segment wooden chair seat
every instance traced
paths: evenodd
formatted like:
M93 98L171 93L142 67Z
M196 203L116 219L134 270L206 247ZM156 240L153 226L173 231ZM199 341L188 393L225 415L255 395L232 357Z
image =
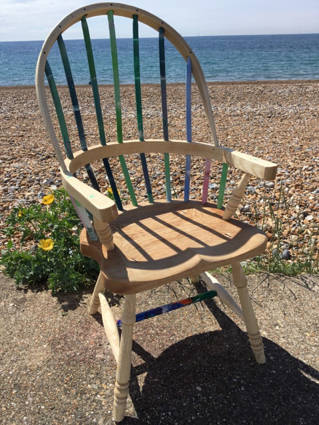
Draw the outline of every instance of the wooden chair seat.
M254 227L234 219L227 221L222 219L223 211L210 204L203 205L198 201L174 201L170 203L164 202L158 202L138 208L130 209L119 215L116 221L112 223L113 237L115 248L107 253L98 242L88 242L86 230L82 230L81 241L81 249L83 254L93 258L98 261L106 278L106 288L114 293L125 294L135 293L156 287L170 281L224 265L250 258L263 252L267 239L263 233Z

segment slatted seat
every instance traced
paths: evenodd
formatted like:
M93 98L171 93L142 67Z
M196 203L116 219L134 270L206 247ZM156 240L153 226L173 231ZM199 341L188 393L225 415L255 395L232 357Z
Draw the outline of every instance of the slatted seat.
M224 221L222 217L223 212L212 205L194 201L185 202L181 201L173 201L169 203L156 203L124 212L112 224L114 249L108 252L101 249L100 243L96 243L94 252L92 249L92 243L88 241L87 233L84 228L81 237L81 246L83 254L96 258L106 278L106 289L115 293L124 294L135 293L153 288L179 278L227 264L231 261L241 261L264 252L267 239L263 233L254 227L236 220Z
M252 350L258 363L265 363L262 340L248 294L246 278L239 263L263 252L266 245L266 236L256 228L232 218L240 203L250 177L268 180L275 179L277 164L223 147L218 141L208 89L198 60L184 39L169 25L150 13L132 6L114 3L98 3L78 9L63 19L51 32L44 43L38 59L36 75L37 96L48 134L58 159L63 183L83 224L80 240L82 253L96 260L100 266L100 272L88 307L90 315L101 311L105 331L117 363L114 397L113 417L116 422L123 420L129 386L133 329L135 322L218 295L245 322ZM162 139L155 140L144 135L144 119L141 87L143 79L140 68L139 29L140 22L154 29L158 34L158 64L161 101ZM109 27L110 47L108 53L112 66L116 128L116 141L106 135L103 104L101 100L88 21L95 16L103 16ZM132 44L136 115L136 135L130 140L125 140L122 116L119 64L115 31L114 15L127 18L132 25ZM167 38L186 62L185 106L186 126L186 140L172 140L169 135L169 107L167 93L165 43ZM87 60L88 76L92 91L92 102L95 108L97 129L93 144L88 143L87 128L92 126L92 119L88 124L82 110L68 54L68 44L64 42L63 33L76 22L81 24ZM136 314L136 294L175 280L175 279L198 276L207 284L209 291L194 297ZM192 141L192 79L197 86L209 124L211 139L206 144ZM65 114L65 104L61 101L55 79L55 68L51 67L49 53L56 43L60 54L79 140L74 140L74 124L70 124L70 114ZM242 310L223 287L207 271L228 264L232 269L233 281L237 288ZM127 159L132 155L138 155L148 204L138 203L142 193L137 193ZM158 161L161 156L164 164L163 176L166 199L156 199L150 164L151 159ZM195 201L189 199L192 181L192 157L203 159L203 186ZM184 198L179 200L174 198L174 179L170 167L172 154L180 156L181 175L184 179ZM104 293L105 289L125 296L121 320L116 322ZM209 202L209 185L212 162L221 164L215 171L221 170L215 204ZM236 169L242 174L237 187L233 191L225 206L224 197L229 167ZM115 200L103 195L105 178L94 173L96 169L101 170L102 163L108 185ZM56 114L52 114L45 84L46 76ZM87 176L88 184L81 179L83 173ZM122 197L123 192L129 196L129 202ZM135 159L133 165L135 174L137 163ZM114 172L120 168L122 173ZM120 185L124 179L125 187Z

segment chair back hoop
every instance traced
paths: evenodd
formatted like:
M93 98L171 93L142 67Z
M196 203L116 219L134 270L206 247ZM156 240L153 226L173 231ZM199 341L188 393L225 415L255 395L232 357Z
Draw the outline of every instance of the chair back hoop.
M212 135L213 144L218 147L218 142L210 100L207 85L200 65L196 56L181 35L177 33L174 29L161 19L144 10L131 6L118 3L97 3L85 7L81 7L64 18L51 32L46 39L39 55L36 70L36 77L35 81L37 94L41 112L45 122L46 127L58 159L63 171L66 171L62 153L59 147L58 139L53 126L50 115L46 97L44 80L45 70L48 55L55 42L60 39L62 33L74 24L81 21L83 26L83 17L88 18L101 15L108 15L110 11L115 15L134 19L136 15L139 21L153 28L161 33L171 42L186 61L190 58L191 64L192 74L198 86L205 110L209 122Z

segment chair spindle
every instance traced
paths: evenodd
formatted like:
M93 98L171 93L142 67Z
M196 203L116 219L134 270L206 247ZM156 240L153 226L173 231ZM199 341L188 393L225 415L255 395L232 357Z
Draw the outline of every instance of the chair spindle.
M118 143L123 143L122 122L121 102L120 97L119 71L118 66L118 60L116 40L115 31L114 20L113 16L114 14L111 9L108 13L109 30L110 36L111 49L113 72L114 87L115 101L116 112L117 130L117 137ZM121 166L126 183L129 193L131 201L134 206L137 206L137 202L132 184L127 167L125 160L123 155L120 155L119 158Z
M166 80L165 52L164 32L166 31L161 27L159 30L159 50L160 72L161 93L162 107L162 112L163 134L164 140L167 141L169 140L168 131L168 126L167 103ZM170 171L169 153L164 153L165 172L166 190L166 197L169 202L171 201L171 194Z
M91 241L98 241L98 237L92 225L91 219L89 214L88 212L79 202L69 195L70 198L74 208L76 211L82 223L82 224L87 231L87 233Z
M136 100L137 122L139 138L142 143L144 140L143 120L142 111L141 89L140 76L140 69L139 46L138 21L138 16L133 14L133 43L134 65L135 93ZM141 152L140 156L143 172L147 194L149 202L153 204L153 198L149 175L145 154Z
M45 65L45 72L49 85L50 90L54 104L59 123L60 128L67 156L69 159L73 159L73 154L68 133L61 103L59 95L56 86L52 71L50 67L48 60ZM89 213L74 199L70 196L71 201L83 225L86 229L90 239L93 241L97 241L98 239L91 222Z
M85 44L89 68L90 76L90 80L92 88L97 120L100 139L101 145L106 145L106 140L101 107L97 80L94 59L91 40L88 27L87 21L85 17L82 17L81 22L82 28ZM111 186L115 201L119 210L123 210L122 204L117 188L111 168L108 159L104 157L103 161L106 172Z
M207 201L208 195L208 188L210 176L211 161L210 160L206 160L205 162L204 175L204 179L202 191L202 202L204 205Z
M186 88L186 125L187 141L190 142L192 141L192 126L191 103L191 91L192 71L191 60L188 56L187 63ZM188 201L189 199L190 179L191 157L190 155L186 155L185 177L184 192L184 201Z
M219 191L217 203L217 208L221 209L223 205L224 195L227 177L228 168L228 164L227 163L223 163L222 168L222 170L220 182Z
M230 219L237 209L243 196L250 177L250 175L246 173L244 173L241 178L238 185L233 191L223 214L223 219L226 220Z
M56 111L57 116L59 123L60 128L65 149L68 158L73 160L73 154L71 146L68 132L63 111L60 99L55 82L51 68L48 61L46 61L45 68L45 72Z
M61 33L57 39L61 57L67 81L75 119L78 131L81 147L83 151L87 151L87 146L81 115L78 101L77 97L73 78L69 61L65 45ZM93 171L91 165L87 164L85 167L90 180L92 185L96 190L100 191L99 186Z

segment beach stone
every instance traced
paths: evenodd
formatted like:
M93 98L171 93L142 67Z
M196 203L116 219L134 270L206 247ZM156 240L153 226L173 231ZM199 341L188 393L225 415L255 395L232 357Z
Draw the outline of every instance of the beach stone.
M240 210L240 212L245 213L249 213L250 211L250 206L248 205L244 205Z
M305 218L306 223L308 221L312 221L314 219L313 215L307 215Z
M280 254L280 258L286 260L287 260L291 259L291 254L289 250L288 249L284 249L282 253Z
M42 199L45 195L46 194L42 191L40 191L40 193L39 191L37 195L38 199Z
M247 186L246 189L247 192L251 194L257 193L256 192L256 188L253 186Z
M48 178L43 181L43 185L48 186L52 185L54 182L54 180L50 178Z
M226 147L279 163L277 183L251 178L243 199L243 208L236 211L236 217L269 232L272 237L267 249L276 244L278 238L283 238L289 246L294 242L293 257L301 257L311 238L315 241L315 251L318 241L319 205L317 199L319 192L319 147L317 133L319 118L319 82L233 83L216 83L208 85L213 105L220 144ZM47 189L53 190L62 184L52 146L47 141L47 136L38 109L34 88L1 88L0 120L1 124L0 141L1 146L0 169L1 212L5 218L12 208L24 202L30 204L43 197ZM158 85L143 86L144 139L161 138L162 124L160 90ZM167 90L170 139L185 139L184 85L168 84ZM96 145L98 138L92 88L83 86L79 88L78 95L86 131L88 146ZM127 85L122 90L123 131L125 139L138 137L134 86ZM194 84L192 98L193 141L207 143L210 139L210 131L199 93ZM165 197L165 184L163 155L147 154L147 162L155 200ZM185 162L181 156L171 154L170 160L173 197L183 198ZM128 168L133 169L132 182L139 203L145 199L144 180L138 155L125 157ZM80 147L67 87L58 87L73 146L76 151ZM191 197L199 200L203 179L204 160L192 156ZM101 103L105 122L115 123L113 86L100 86ZM124 204L130 202L118 158L109 158L110 164ZM208 200L215 201L220 179L220 164L212 162ZM230 166L225 194L226 204L233 187L238 183L241 173ZM109 185L106 180L103 164L96 162L93 166L103 193ZM116 141L116 125L109 125L107 131L107 141ZM76 173L88 183L87 173L81 169ZM274 234L276 220L280 221L281 234ZM280 252L286 249L280 244ZM273 220L270 204L275 215ZM58 128L56 120L53 124Z
M209 186L209 190L210 189L214 190L219 188L219 185L215 183L211 183Z

